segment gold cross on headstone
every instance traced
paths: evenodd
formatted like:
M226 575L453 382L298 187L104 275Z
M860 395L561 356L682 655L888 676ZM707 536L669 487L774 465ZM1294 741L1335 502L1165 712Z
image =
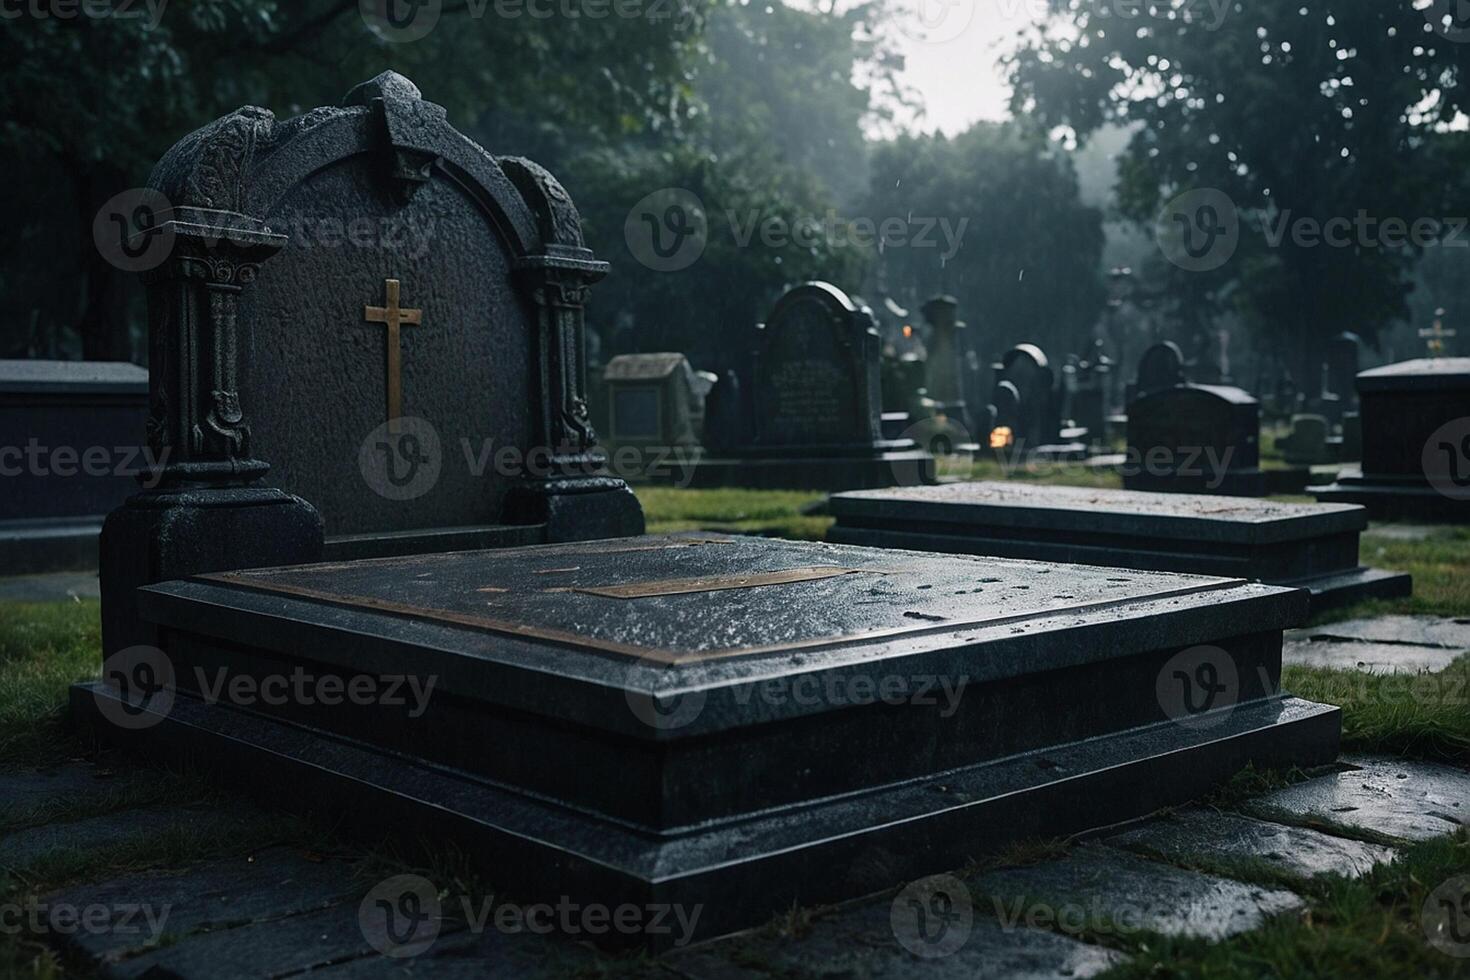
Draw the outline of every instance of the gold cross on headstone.
M366 306L364 315L367 322L386 324L387 330L387 415L390 426L400 417L402 404L400 325L422 325L422 309L400 309L400 281L396 279L386 279L386 307Z

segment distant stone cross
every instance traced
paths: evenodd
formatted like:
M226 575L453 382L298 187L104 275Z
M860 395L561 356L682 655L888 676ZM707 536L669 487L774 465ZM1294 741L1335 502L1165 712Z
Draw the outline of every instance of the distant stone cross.
M1421 329L1417 332L1421 338L1427 340L1428 352L1435 357L1444 353L1446 340L1455 338L1458 332L1454 330L1446 330L1440 320L1436 319L1432 329Z
M400 281L396 279L386 279L386 307L365 307L365 321L386 324L387 331L387 417L390 424L395 422L401 416L402 398L400 333L400 325L421 325L423 311L419 309L400 309Z

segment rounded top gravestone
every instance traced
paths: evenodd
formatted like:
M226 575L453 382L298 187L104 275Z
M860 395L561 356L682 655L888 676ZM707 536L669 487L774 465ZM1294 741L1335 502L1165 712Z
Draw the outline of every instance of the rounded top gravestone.
M449 125L443 108L426 101L409 80L390 71L353 89L342 102L283 122L261 107L243 108L184 138L159 163L150 184L172 204L166 222L180 236L169 263L152 274L153 437L180 456L259 471L270 465L270 482L313 503L333 536L503 523L511 491L535 481L534 468L564 477L567 459L583 459L594 443L583 388L581 307L587 287L606 272L583 245L577 211L557 181L530 160L493 156ZM192 298L175 283L202 279L208 298ZM413 493L382 491L413 484Z
M1175 343L1167 341L1150 346L1140 358L1136 382L1136 395L1141 396L1156 391L1185 383L1184 358L1181 348Z

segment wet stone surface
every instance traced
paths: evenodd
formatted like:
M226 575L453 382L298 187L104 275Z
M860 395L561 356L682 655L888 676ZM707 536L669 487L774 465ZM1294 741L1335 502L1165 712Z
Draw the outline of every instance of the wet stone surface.
M985 874L971 884L977 902L990 907L1002 922L1045 924L1064 931L1089 927L1122 935L1144 932L1218 940L1259 927L1269 916L1301 908L1304 902L1290 891L1258 887L1224 878L1183 870L1098 844L1075 848L1065 859L1029 867L1002 869Z
M171 944L189 942L195 934L273 920L325 908L354 897L360 888L349 862L339 859L307 856L290 848L274 848L255 854L214 861L182 871L137 875L66 889L41 899L55 914L73 909L104 908L111 914L102 928L78 930L69 942L95 959L116 962L151 948L164 936Z
M1303 782L1250 801L1243 808L1254 815L1349 828L1411 841L1423 841L1455 832L1470 821L1470 773L1442 765L1375 757L1344 759L1356 768Z
M1204 859L1223 864L1262 862L1282 871L1306 877L1328 874L1356 877L1366 873L1376 864L1390 862L1396 853L1392 848L1324 834L1310 829L1284 825L1212 810L1192 809L1170 814L1105 839L1106 844L1181 862Z
M770 932L754 932L667 954L662 961L680 975L696 980L752 980L756 978L799 976L817 977L918 978L1033 978L1090 977L1122 961L1122 954L1047 931L999 923L978 893L945 876L947 901L936 905L934 893L912 886L893 897L884 897L834 910L818 919L798 938L781 937Z
M1392 615L1334 623L1308 630L1292 631L1293 636L1304 633L1316 637L1367 643L1398 644L1438 648L1459 653L1470 652L1470 619L1427 616Z

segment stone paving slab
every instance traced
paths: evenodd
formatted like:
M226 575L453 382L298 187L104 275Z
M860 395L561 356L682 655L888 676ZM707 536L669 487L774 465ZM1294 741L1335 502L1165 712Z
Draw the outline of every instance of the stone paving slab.
M1455 525L1430 525L1403 523L1371 522L1368 530L1365 535L1375 536L1390 540L1411 542L1455 537L1456 529Z
M616 961L600 956L589 948L566 941L524 934L508 935L489 930L479 934L463 931L441 937L426 952L411 958L394 958L375 953L311 972L311 980L378 980L382 978L432 977L436 980L498 980L514 978L548 978L651 975L669 977L674 976L643 960L619 972Z
M1122 961L1120 953L1040 929L1002 926L972 888L974 904L967 906L962 897L947 907L957 916L941 931L934 918L919 920L921 912L935 908L925 900L931 897L910 887L898 895L852 905L821 915L801 938L784 938L765 931L749 933L666 954L662 961L678 974L693 980L750 980L794 976L872 978L876 980L920 980L924 978L953 978L957 980L1076 978L1095 976ZM946 878L958 890L965 886Z
M977 902L993 909L1003 922L1042 916L1064 927L1078 928L1081 921L1102 921L1117 933L1147 932L1218 940L1257 928L1270 916L1303 907L1303 900L1290 891L1265 888L1178 868L1145 859L1115 848L1090 843L1073 849L1064 859L1026 867L1001 869L984 874L971 884Z
M1422 841L1453 833L1470 821L1470 772L1431 763L1376 757L1358 757L1343 760L1357 768L1305 781L1247 802L1241 809L1268 819L1281 816L1300 821L1315 822L1373 832L1409 841Z
M121 801L151 777L147 774L132 772L118 772L85 764L76 764L41 770L0 773L0 827L14 826L42 819L49 808L73 808L83 804L104 806L111 800Z
M1393 848L1337 837L1311 830L1203 808L1179 811L1104 839L1104 843L1181 862L1204 856L1222 862L1261 861L1279 870L1305 877L1329 874L1357 877L1368 872L1374 865L1391 861L1397 855Z
M357 902L350 902L311 912L235 928L195 935L180 943L144 953L111 966L104 975L122 980L140 977L175 977L184 980L243 980L247 978L275 977L377 954L369 944L359 923Z
M231 833L239 828L242 818L240 811L204 810L158 807L149 807L116 812L78 821L50 824L0 834L0 870L22 870L52 855L81 850L101 858L108 853L147 836L190 831L228 840Z
M1291 631L1290 636L1306 633L1313 636L1352 641L1436 647L1462 652L1470 651L1470 619L1426 616L1390 615L1371 618L1345 621L1307 629Z
M74 910L103 909L109 913L103 926L70 932L70 943L95 960L118 961L156 944L161 935L173 942L202 931L222 929L322 909L355 896L362 888L354 879L352 863L339 858L309 858L300 851L284 847L210 862L172 873L151 873L69 888L44 897L41 901L53 917L73 914ZM56 928L64 936L69 930Z
M1396 673L1411 674L1443 671L1462 655L1460 651L1441 647L1404 644L1394 644L1334 639L1315 630L1298 630L1287 635L1283 647L1283 663L1312 667L1324 667L1345 670L1355 670L1376 674Z

